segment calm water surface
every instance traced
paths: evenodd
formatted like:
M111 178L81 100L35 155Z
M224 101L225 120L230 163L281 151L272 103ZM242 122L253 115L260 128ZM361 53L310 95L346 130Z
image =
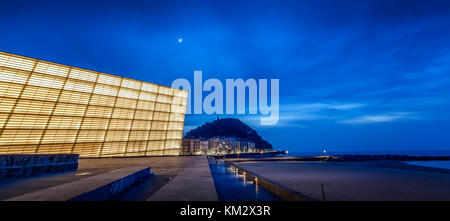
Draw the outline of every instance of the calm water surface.
M210 159L209 163L211 171L216 188L217 193L220 201L280 201L280 199L270 192L258 185L253 184L253 182L246 179L243 175L239 175L228 167L223 162Z

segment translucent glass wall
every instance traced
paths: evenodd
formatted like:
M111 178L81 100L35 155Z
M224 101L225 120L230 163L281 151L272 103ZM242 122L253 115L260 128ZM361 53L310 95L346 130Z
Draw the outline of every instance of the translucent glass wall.
M0 154L15 153L39 154L50 153L78 153L82 157L138 156L161 155L178 155L180 151L186 105L187 92L163 86L68 66L0 52Z

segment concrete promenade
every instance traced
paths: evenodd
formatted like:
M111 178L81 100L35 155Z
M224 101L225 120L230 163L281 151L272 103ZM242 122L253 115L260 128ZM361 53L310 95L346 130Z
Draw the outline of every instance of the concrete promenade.
M127 167L124 168L79 180L61 185L51 187L26 194L7 199L5 201L85 201L104 201L123 191L137 182L142 180L149 175L150 169L149 167Z
M306 200L367 200L371 201L388 200L392 201L403 200L446 200L450 199L450 171L446 170L432 169L426 169L419 167L406 165L402 163L389 161L355 162L279 162L276 161L272 162L259 162L235 163L235 166L239 167L296 194Z
M186 168L150 197L149 196L148 201L218 201L218 198L213 179L211 173L208 161L206 156L200 156L196 157L192 165Z
M134 186L123 194L112 200L123 200L128 201L145 200L163 186L185 168L190 166L194 161L195 157L183 157L176 156L172 157L146 157L124 158L79 159L78 171L43 174L30 177L14 179L6 179L0 181L0 200L3 200L57 186L96 176L127 167L151 167L151 172L155 174L144 180L141 184Z

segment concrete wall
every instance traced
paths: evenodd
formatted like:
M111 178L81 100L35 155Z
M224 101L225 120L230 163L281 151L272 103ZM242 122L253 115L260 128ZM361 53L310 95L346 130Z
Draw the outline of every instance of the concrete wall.
M49 173L65 171L70 170L76 170L78 166L78 162L79 154L0 154L0 180L8 178L13 178L26 177L38 174L45 173Z

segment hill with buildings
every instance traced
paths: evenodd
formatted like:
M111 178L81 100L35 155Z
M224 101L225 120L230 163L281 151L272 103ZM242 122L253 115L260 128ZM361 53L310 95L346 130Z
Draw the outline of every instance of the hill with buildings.
M208 139L217 137L224 138L234 138L243 141L254 142L256 149L273 149L271 144L263 139L258 135L256 131L251 128L238 119L234 118L226 118L222 119L218 119L212 122L208 122L201 126L188 132L185 137L188 138L204 139Z

